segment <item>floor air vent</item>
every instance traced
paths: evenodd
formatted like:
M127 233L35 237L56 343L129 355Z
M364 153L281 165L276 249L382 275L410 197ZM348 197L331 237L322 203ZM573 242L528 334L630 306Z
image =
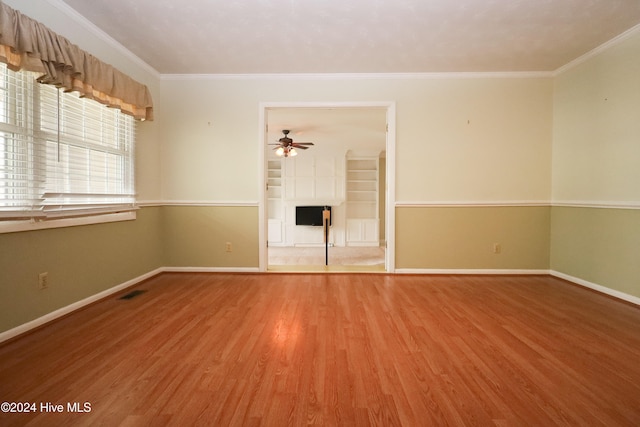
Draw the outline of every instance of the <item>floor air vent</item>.
M124 300L128 300L133 298L147 291L145 290L134 290L118 298L119 299Z

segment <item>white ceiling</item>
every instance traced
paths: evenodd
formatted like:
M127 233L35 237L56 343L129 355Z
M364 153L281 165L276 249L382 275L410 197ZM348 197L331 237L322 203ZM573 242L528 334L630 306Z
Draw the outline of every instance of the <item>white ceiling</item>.
M161 74L346 73L500 72L517 71L554 71L640 23L640 0L132 0L61 0Z

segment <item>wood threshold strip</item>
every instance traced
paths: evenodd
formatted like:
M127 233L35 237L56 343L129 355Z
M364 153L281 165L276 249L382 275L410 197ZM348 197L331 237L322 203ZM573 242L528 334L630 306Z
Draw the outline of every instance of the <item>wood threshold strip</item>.
M0 425L238 425L446 425L583 425L640 426L640 309L549 276L439 276L360 274L288 274L162 273L135 287L146 292L126 301L115 296L100 301L0 347L0 401L36 404L31 413L0 412ZM62 414L46 410L60 406Z

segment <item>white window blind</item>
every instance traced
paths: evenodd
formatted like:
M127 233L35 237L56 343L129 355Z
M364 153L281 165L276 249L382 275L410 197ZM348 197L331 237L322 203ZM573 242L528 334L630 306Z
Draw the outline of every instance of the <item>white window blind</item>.
M64 93L52 86L36 83L34 74L27 72L15 72L8 70L4 64L0 64L0 219L69 217L135 209L134 163L135 119L115 109L108 108L94 101L80 98L76 93Z

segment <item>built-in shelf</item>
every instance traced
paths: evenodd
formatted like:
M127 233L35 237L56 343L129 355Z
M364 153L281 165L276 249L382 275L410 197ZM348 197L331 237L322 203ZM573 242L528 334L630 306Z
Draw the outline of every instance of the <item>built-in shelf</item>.
M282 196L282 160L278 159L279 160L269 160L267 163L267 190L268 212L268 218L281 220L283 215Z
M379 159L375 157L365 158L347 158L346 169L346 245L375 245L379 244L378 203L379 186L378 177L378 169Z

